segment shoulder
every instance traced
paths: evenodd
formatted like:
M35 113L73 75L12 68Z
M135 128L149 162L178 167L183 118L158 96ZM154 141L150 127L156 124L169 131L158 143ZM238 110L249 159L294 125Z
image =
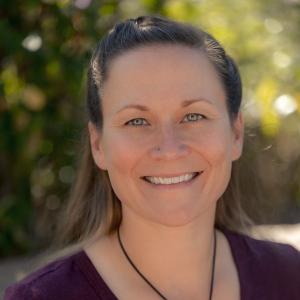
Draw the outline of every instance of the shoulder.
M77 253L58 259L35 271L26 276L24 279L8 287L5 292L4 300L30 300L65 299L72 299L85 298L80 297L80 291L79 286L83 288L85 284L85 280L76 262L76 257L82 253L77 251Z
M249 235L233 232L231 234L236 236L234 237L238 239L245 245L244 246L251 254L259 259L264 259L264 260L268 258L277 259L281 262L284 258L285 263L289 262L294 263L300 263L300 252L293 246L289 244L275 241L268 239L262 239L254 237Z
M279 284L294 288L300 293L300 252L294 247L288 244L264 239L259 239L252 236L231 231L226 229L223 232L228 239L234 256L238 263L240 268L247 269L247 274L253 278L270 285Z
M296 249L296 248L289 244L274 241L265 239L261 239L248 235L231 231L226 229L224 232L226 236L230 241L233 246L243 250L247 252L247 254L250 258L254 258L259 261L267 263L270 262L275 263L275 262L290 266L299 266L300 262L300 251ZM299 272L299 268L297 271Z

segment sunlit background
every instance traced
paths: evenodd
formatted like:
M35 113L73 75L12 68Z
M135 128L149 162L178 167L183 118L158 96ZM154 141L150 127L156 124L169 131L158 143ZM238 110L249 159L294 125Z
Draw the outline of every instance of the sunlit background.
M0 258L29 253L45 248L51 239L57 216L63 202L67 199L70 186L73 180L81 131L84 121L84 85L86 68L92 49L103 34L117 21L145 14L158 14L182 21L187 21L201 26L216 37L239 64L244 85L243 108L247 124L245 152L240 164L241 186L246 200L245 207L258 224L300 223L300 50L300 0L257 0L243 1L237 0L167 1L151 0L129 1L54 0L30 1L11 1L5 0L0 2L0 183Z

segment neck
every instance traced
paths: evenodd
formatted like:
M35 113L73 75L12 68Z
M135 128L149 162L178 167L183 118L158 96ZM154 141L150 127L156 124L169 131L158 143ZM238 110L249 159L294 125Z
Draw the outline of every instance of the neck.
M207 212L191 222L181 226L168 226L149 221L132 214L132 211L123 210L123 220L120 229L120 234L122 242L130 258L141 272L155 285L170 289L179 286L185 288L183 282L187 284L186 288L195 288L207 291L211 278L211 273L214 243L214 218L215 210L213 209Z

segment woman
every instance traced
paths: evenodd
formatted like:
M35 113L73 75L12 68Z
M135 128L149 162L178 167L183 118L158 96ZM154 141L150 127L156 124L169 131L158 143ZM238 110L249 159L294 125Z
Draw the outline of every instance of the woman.
M240 107L242 92L240 76L236 65L214 38L205 32L187 25L157 17L138 17L118 24L104 37L95 50L88 71L87 99L89 140L83 156L76 185L66 211L66 220L61 229L62 240L70 242L81 242L82 248L77 252L59 259L33 273L15 285L7 289L5 299L147 299L212 299L216 300L285 299L300 299L300 253L290 245L256 240L244 234L251 227L251 222L242 209L234 189L232 165L241 155L243 143L243 119Z

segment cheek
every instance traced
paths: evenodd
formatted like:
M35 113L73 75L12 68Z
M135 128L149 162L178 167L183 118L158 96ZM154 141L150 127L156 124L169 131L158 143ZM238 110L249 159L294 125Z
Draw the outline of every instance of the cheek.
M224 163L228 162L231 163L231 154L232 148L231 141L229 137L230 136L218 135L217 136L213 138L209 147L210 150L208 154L211 158L211 160L220 163L224 162Z
M134 167L141 156L141 149L138 144L122 135L116 134L111 133L107 139L104 139L104 154L107 165L108 171L112 173L117 173L128 174Z
M228 139L220 134L214 133L205 136L205 139L202 139L198 149L204 164L203 166L204 170L203 177L203 187L202 191L204 196L214 202L218 201L218 200L222 195L225 191L228 185L230 179L232 162L231 161L230 151L231 147L229 142L228 144Z
M207 170L209 170L208 175L211 180L209 181L211 184L210 188L220 195L223 193L226 188L229 181L231 175L232 161L231 157L232 149L231 135L227 131L221 130L218 134L216 131L215 135L211 136L211 139L208 138L205 153L206 160L209 165Z
M196 148L199 152L203 154L207 161L211 163L220 163L224 161L230 160L231 156L232 148L232 142L231 137L230 130L227 129L225 124L218 124L218 126L204 128L196 132L190 134L186 139L186 141L189 141L192 147Z
M232 146L232 139L230 130L224 125L215 127L214 130L208 130L202 132L201 136L199 136L195 145L204 161L204 165L206 182L205 188L208 194L214 193L216 199L223 193L227 185L230 178L232 162L231 158Z

